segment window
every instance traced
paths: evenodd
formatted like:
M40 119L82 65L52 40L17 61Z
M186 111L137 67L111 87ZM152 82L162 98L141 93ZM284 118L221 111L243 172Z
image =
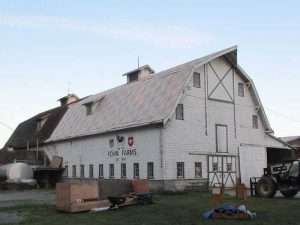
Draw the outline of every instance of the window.
M47 121L47 117L43 117L45 118L39 118L37 122L37 131L40 131L46 122Z
M133 166L133 172L134 178L139 178L139 163L134 163Z
M228 173L229 172L233 171L232 170L232 163L227 163L226 165Z
M178 104L176 108L176 120L183 120L184 119L183 104Z
M197 178L201 178L202 176L202 163L200 162L195 162L195 177Z
M89 177L91 178L95 177L94 176L93 164L90 164L89 167Z
M109 176L110 178L114 178L114 164L109 164Z
M213 165L213 171L216 172L218 171L218 163L217 162L213 162L212 167Z
M65 165L63 175L63 177L68 177L68 165Z
M138 71L134 73L133 73L129 75L128 76L129 81L128 79L128 81L129 83L135 81L139 80L138 79L138 74L139 76Z
M254 129L258 129L258 116L257 115L253 115L252 118L252 126Z
M103 164L99 164L99 172L98 176L99 178L103 178L104 177Z
M114 139L110 139L109 142L110 149L111 148L115 147L114 146Z
M121 178L126 178L126 164L125 163L121 163Z
M147 178L149 179L153 179L154 177L154 163L152 162L148 162L147 165Z
M200 88L201 86L201 82L200 73L194 72L193 75L193 86L196 88Z
M77 175L76 174L76 165L73 165L72 168L72 176L74 179Z
M289 170L289 174L288 175L292 177L297 177L298 179L299 173L299 163L300 162L296 161L294 162L293 162Z
M242 83L238 83L238 96L243 97L244 97L244 84Z
M228 153L228 129L227 125L217 124L216 125L216 152L227 153Z
M80 177L83 178L85 177L85 170L84 172L85 167L82 163L80 166Z
M89 102L84 104L86 108L86 114L87 116L92 114L93 112L93 108L94 102Z
M177 178L184 178L184 162L177 162Z

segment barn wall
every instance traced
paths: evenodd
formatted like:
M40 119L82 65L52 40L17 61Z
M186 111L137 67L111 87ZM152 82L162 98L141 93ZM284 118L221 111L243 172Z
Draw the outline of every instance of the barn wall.
M207 67L212 66L218 74L223 74L230 69L229 65L223 58L219 58L211 62L211 65L206 64L197 70L201 75L201 88L194 88L192 77L188 86L184 91L184 95L180 102L184 105L184 120L176 120L174 114L168 124L163 133L164 159L164 165L166 169L164 175L164 179L176 179L176 162L185 162L185 179L195 179L195 162L202 162L202 176L207 179L207 157L205 154L216 154L216 124L226 125L228 129L228 154L237 155L241 144L249 144L248 151L251 151L251 144L256 151L258 145L265 155L268 136L265 134L263 125L260 116L258 123L258 129L252 128L252 115L257 115L254 103L249 89L246 84L233 69L224 80L224 84L234 101L232 101L225 91L220 86L213 91L218 81L213 71ZM245 97L237 97L238 89L238 82L244 83L245 89ZM206 89L208 94L213 93L205 103L205 93ZM205 79L205 70L208 76ZM207 112L207 118L205 115L205 109ZM274 145L282 145L276 142ZM206 119L207 121L207 132L206 129ZM235 165L238 166L238 161Z
M55 154L64 158L64 166L68 165L68 173L70 178L72 175L72 165L76 165L77 169L77 178L80 174L80 164L85 164L85 177L89 177L89 164L94 164L94 177L98 177L98 164L104 164L104 178L109 178L109 164L114 164L114 171L116 180L121 177L121 163L126 163L127 176L128 180L133 178L133 163L139 163L140 179L147 179L147 162L154 162L154 179L161 179L160 146L160 128L143 128L125 132L121 132L87 138L53 144L46 146L46 152L51 159ZM136 149L136 155L122 155L122 150L118 150L118 148L131 149ZM127 142L128 142L128 137L134 137L134 145L130 148ZM125 137L123 143L117 143L116 136L117 135ZM114 138L114 146L112 149L109 145L109 140ZM118 157L111 152L119 152Z

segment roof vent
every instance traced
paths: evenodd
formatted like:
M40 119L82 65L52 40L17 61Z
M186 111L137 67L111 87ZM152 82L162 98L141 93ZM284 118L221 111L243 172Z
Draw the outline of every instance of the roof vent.
M79 100L79 97L77 95L73 94L68 94L68 95L63 97L57 100L60 101L61 105L62 106L70 104Z
M123 76L127 76L127 84L136 81L144 80L150 78L155 71L148 65L145 65L143 66L131 71L124 74L123 75Z

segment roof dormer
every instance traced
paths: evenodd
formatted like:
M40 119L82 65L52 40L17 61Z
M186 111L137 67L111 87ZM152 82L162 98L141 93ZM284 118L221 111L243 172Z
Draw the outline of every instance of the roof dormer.
M138 68L134 70L128 72L124 74L123 75L123 76L127 76L127 84L130 83L135 82L133 81L138 81L142 80L149 79L155 71L148 65L144 65L144 66Z
M77 95L73 94L68 94L68 95L63 97L57 100L60 101L61 105L62 106L70 104L79 100L79 97Z

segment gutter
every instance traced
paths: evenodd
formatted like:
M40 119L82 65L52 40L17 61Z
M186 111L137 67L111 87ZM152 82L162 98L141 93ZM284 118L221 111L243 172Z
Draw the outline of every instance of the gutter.
M278 138L271 134L267 133L266 133L268 136L276 140L282 144L288 147L292 150L296 151L297 149L286 142L282 140L279 138Z

